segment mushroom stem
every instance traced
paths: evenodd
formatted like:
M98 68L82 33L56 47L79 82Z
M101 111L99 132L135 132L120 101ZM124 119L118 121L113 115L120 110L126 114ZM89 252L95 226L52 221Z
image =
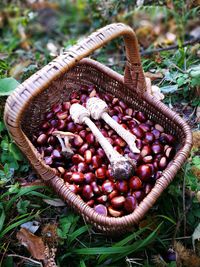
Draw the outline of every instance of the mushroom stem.
M135 144L136 137L124 128L114 120L111 118L107 112L104 112L101 117L108 125L118 133L118 135L122 137L126 142L130 148L130 150L134 153L140 153L140 151L136 146L136 142Z
M72 149L70 148L69 139L71 139L75 137L75 135L71 133L59 131L54 131L52 134L57 137L62 149L61 152L66 158L71 158L71 157L74 153ZM62 138L64 138L64 142L63 140Z
M109 142L98 129L95 124L91 121L89 117L90 115L88 110L79 104L73 104L70 109L70 114L75 123L81 123L79 124L85 123L90 129L104 150L106 155L109 160L111 164L113 175L116 179L125 179L129 178L132 174L134 169L134 164L131 160L124 157L115 150Z
M102 119L113 129L118 133L118 135L122 137L126 142L130 148L133 153L140 153L140 151L136 146L136 142L135 144L136 137L131 133L125 129L119 124L114 120L111 118L107 112L108 108L107 103L102 100L98 98L94 97L91 97L87 102L86 107L89 111L92 118L96 120L98 119Z

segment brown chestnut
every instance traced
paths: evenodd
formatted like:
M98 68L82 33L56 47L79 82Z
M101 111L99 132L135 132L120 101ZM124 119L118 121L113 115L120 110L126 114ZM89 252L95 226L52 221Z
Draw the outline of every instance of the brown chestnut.
M96 181L92 181L91 184L92 189L95 194L96 195L100 195L101 193L101 187L98 185L97 185Z
M75 164L77 164L81 162L84 162L84 158L80 155L78 154L74 154L72 157L72 162Z
M82 195L85 199L90 200L94 195L91 185L87 184L88 185L84 185L82 191Z
M102 204L106 203L108 198L107 195L102 195L96 198L97 202Z
M134 176L130 178L129 183L129 187L134 190L138 190L142 188L142 182L139 177L135 176Z
M112 192L114 189L114 183L111 181L110 180L106 180L102 185L102 191L104 194L108 194Z
M151 167L147 164L142 164L144 165L141 165L137 168L136 173L139 178L143 181L145 181L149 179L151 177L152 173Z
M163 152L163 146L160 144L156 144L154 143L151 147L152 150L154 154L159 154Z
M85 181L88 185L89 184L94 181L95 181L96 177L95 176L92 172L89 172L84 174Z
M108 196L108 200L110 200L115 197L119 195L119 192L117 190L113 190Z
M111 203L112 207L117 209L122 208L125 202L125 197L123 196L117 196L111 199Z
M106 206L105 206L101 204L97 205L94 207L94 209L95 211L100 214L104 216L107 216L107 210Z
M47 135L46 134L42 134L38 136L40 137L37 138L37 143L40 145L44 145L47 141Z
M121 193L127 193L128 191L128 184L126 180L118 180L116 183L116 189Z
M95 138L93 134L94 133L88 133L86 136L86 142L91 145L92 144L94 144L95 140Z
M140 153L142 157L144 157L148 155L151 155L152 150L151 152L151 146L149 145L144 145Z
M95 172L96 177L99 179L105 179L106 177L106 173L107 169L105 167L102 167L98 168Z
M75 183L80 184L78 183L83 183L84 181L84 174L80 172L74 172L74 174L73 172L70 180Z
M98 168L102 165L102 159L99 157L101 156L95 155L92 157L92 162L93 168L97 169Z
M167 165L167 161L166 157L161 157L161 158L158 163L158 165L161 170L165 169Z
M128 196L125 200L124 207L126 211L130 213L133 212L137 205L137 201L135 197L136 196Z
M140 128L136 126L133 128L132 127L132 132L137 138L142 139L144 135L144 131Z
M89 164L91 163L92 159L92 154L91 150L86 150L84 153L84 158L86 163Z
M136 114L136 119L140 122L145 122L147 119L146 115L142 112L140 111L139 110Z

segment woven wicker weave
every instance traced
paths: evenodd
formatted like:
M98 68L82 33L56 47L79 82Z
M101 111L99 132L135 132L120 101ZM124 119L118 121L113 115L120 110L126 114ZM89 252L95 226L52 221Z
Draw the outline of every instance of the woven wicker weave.
M8 99L6 104L4 117L6 125L16 143L29 160L33 167L41 177L45 181L71 206L76 210L90 223L100 230L108 233L112 233L118 231L127 230L133 225L139 222L144 215L153 205L157 199L173 179L175 175L188 156L192 145L192 138L190 128L180 117L161 102L147 93L145 80L141 64L137 41L133 30L129 27L120 23L109 25L99 30L91 35L83 41L58 57L28 79L19 86ZM177 152L171 164L165 169L161 178L157 180L155 185L151 191L139 205L132 214L118 218L103 216L97 213L65 186L64 182L60 177L56 176L54 171L44 163L39 153L30 141L33 134L36 133L45 113L55 103L60 103L69 99L69 94L73 91L79 90L83 84L87 85L94 84L103 92L108 92L123 100L131 107L142 110L151 119L162 125L165 129L165 131L178 137ZM111 40L119 36L123 36L125 44L127 61L124 77L105 66L95 61L85 58L95 50L101 47Z

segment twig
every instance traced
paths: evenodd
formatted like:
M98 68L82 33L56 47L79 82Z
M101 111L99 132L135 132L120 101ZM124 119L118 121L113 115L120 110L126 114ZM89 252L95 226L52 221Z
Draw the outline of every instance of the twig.
M177 66L177 65L172 62L170 62L171 66L175 68L179 71L184 74L187 74L188 72L183 70Z
M185 185L186 181L185 183L186 175L186 168L184 172L183 183L183 189L182 193L183 209L183 231L185 237L186 234L186 211L185 196Z
M43 267L42 263L34 260L27 257L21 256L22 255L11 254L6 255L9 257L15 257L22 258L23 259L31 262L37 264L42 267Z
M143 56L145 55L149 55L151 54L160 52L164 51L173 50L179 48L180 46L176 44L177 45L172 45L167 47L155 49L142 51L139 53ZM198 37L199 38L195 38L189 41L185 41L182 45L182 47L184 47L195 44L195 43L199 43L200 42L200 38Z
M174 243L174 242L177 238L176 237L178 230L179 229L181 224L184 219L184 215L186 217L187 212L189 211L192 204L191 202L187 207L187 209L185 206L185 211L182 215L178 222L177 223L174 234L172 240L173 245Z
M183 237L178 237L174 238L174 240L178 240L191 239L191 236L185 236ZM165 238L167 239L162 239L163 243L165 241L169 241L173 239L171 238Z
M10 242L6 243L8 244L4 243L6 245L7 245L5 249L4 250L3 254L0 260L0 266L2 266L2 263L7 250L10 244ZM5 245L3 245L3 246L4 246ZM1 248L2 250L2 247Z

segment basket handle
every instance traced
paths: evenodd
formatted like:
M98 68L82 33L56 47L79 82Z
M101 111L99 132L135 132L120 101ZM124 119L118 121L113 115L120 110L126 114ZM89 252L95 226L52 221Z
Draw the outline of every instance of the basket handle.
M127 62L126 63L124 77L124 83L130 86L139 93L142 94L146 91L146 85L139 52L137 39L135 34L133 30L128 26L124 24L120 23L114 23L100 29L93 33L88 37L71 48L53 61L63 66L63 63L68 65L69 68L75 65L79 61L83 58L88 56L94 51L98 49L116 37L123 36L125 44Z
M111 40L119 36L123 36L125 43L127 61L124 78L124 83L130 86L130 88L137 91L138 93L143 94L146 90L146 85L139 54L137 40L134 31L128 26L121 23L113 23L95 32L81 42L74 46L41 69L17 87L15 91L8 97L5 107L4 120L10 133L19 147L26 155L35 169L40 169L41 176L45 180L49 180L55 177L55 173L51 168L46 166L38 154L36 150L28 138L23 131L21 125L23 115L29 102L33 100L36 95L45 90L50 83L55 79L60 76L61 72L65 73L66 72L73 67L83 58L91 54L92 52L101 47Z

